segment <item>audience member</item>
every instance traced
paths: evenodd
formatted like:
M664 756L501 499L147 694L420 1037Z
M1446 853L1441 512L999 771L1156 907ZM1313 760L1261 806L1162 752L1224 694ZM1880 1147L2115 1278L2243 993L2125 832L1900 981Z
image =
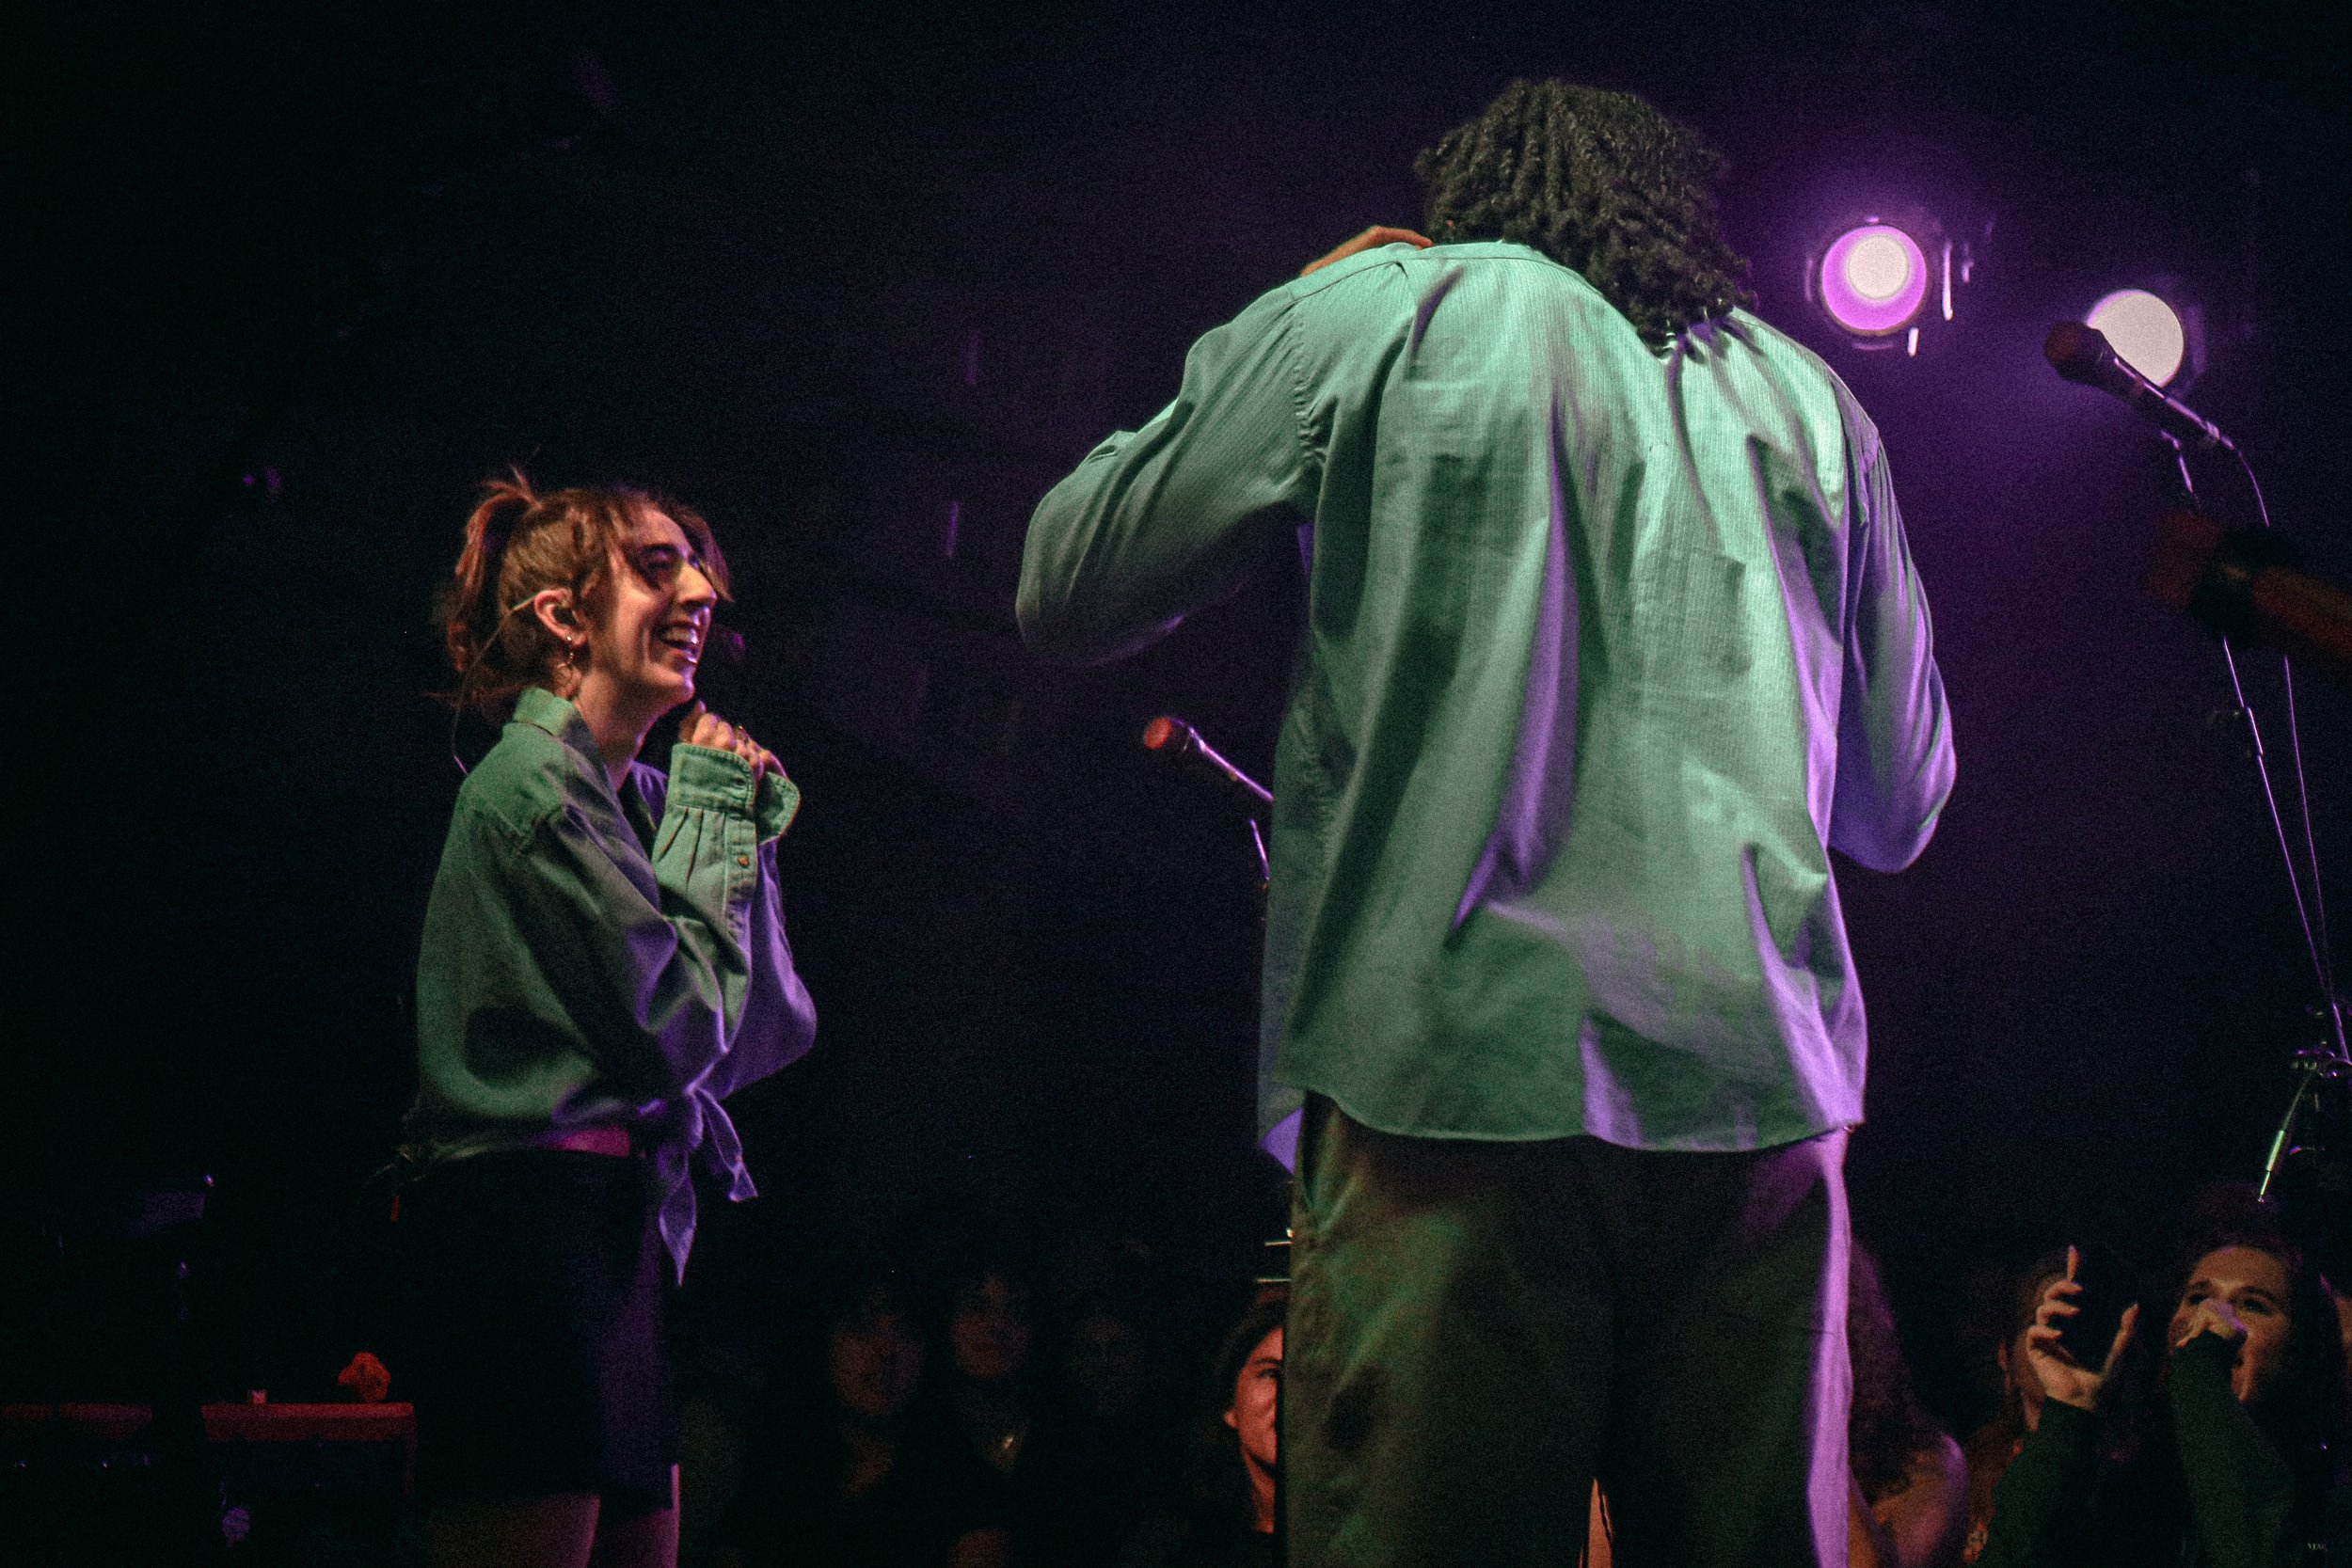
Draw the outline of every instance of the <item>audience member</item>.
M2067 1275L2067 1259L2063 1250L2042 1255L2021 1272L2011 1273L2005 1282L2006 1307L1993 1350L2001 1404L1994 1416L1972 1433L1963 1449L1968 1471L1970 1528L1962 1561L1975 1563L1984 1550L1996 1485L2029 1433L2037 1429L2045 1395L2029 1364L2027 1339L2044 1290Z
M1919 1402L1874 1257L1857 1242L1851 1254L1847 1336L1853 1376L1849 1438L1851 1479L1849 1556L1853 1568L1950 1568L1961 1561L1969 1526L1967 1470L1960 1447Z
M1104 1297L1082 1304L1071 1323L1063 1364L1074 1411L1086 1421L1104 1429L1116 1429L1133 1420L1142 1412L1149 1393L1152 1369L1144 1332L1135 1312Z
M1036 1403L1028 1373L1035 1337L1031 1291L1025 1275L1009 1261L993 1259L968 1267L954 1283L945 1332L947 1359L941 1386L943 1405L977 1457L1005 1478L1016 1473L1036 1427Z
M1111 1289L1076 1304L1062 1339L1060 1396L1048 1406L1040 1443L1044 1460L1057 1463L1064 1560L1095 1568L1112 1559L1139 1521L1168 1507L1184 1465L1173 1404L1160 1369L1153 1316L1135 1291Z
M1120 1560L1120 1568L1270 1568L1275 1560L1276 1496L1279 1457L1277 1415L1282 1367L1286 1297L1279 1291L1261 1295L1229 1334L1213 1365L1210 1386L1216 1412L1200 1425L1191 1494L1184 1509L1138 1527Z
M1036 1354L1039 1337L1029 1274L1007 1255L979 1255L953 1275L942 1336L946 1354L924 1403L925 1418L938 1422L988 1474L1023 1568L1094 1568L1100 1519L1099 1480L1078 1457L1073 1425L1051 1397L1054 1391Z
M1153 1297L1134 1279L1094 1281L1042 1331L1025 1271L992 1254L955 1274L929 1341L902 1287L870 1281L838 1294L806 1352L787 1366L748 1448L740 1494L727 1515L718 1567L1026 1568L1256 1568L1274 1560L1283 1300L1258 1300L1224 1340L1187 1461L1161 1367ZM1851 1368L1850 1560L1860 1568L2092 1568L2157 1561L2204 1568L2286 1564L2323 1540L2352 1555L2352 1435L2339 1303L2265 1206L2237 1192L2196 1200L2160 1301L2171 1307L2162 1341L2134 1308L2096 1370L2072 1360L2058 1337L2078 1296L2072 1255L2045 1255L2011 1279L2010 1317L1988 1360L1998 1369L2000 1409L1961 1449L1918 1401L1874 1259L1855 1248L1847 1318ZM1588 1563L1610 1564L1605 1497L1596 1493Z
M1918 1402L1873 1256L1857 1242L1851 1259L1847 1337L1853 1378L1849 1424L1849 1560L1854 1568L1952 1568L1961 1561L1968 1523L1965 1465L1958 1446ZM1606 1492L1595 1486L1583 1558L1588 1568L1610 1568L1614 1559Z
M923 1340L905 1298L889 1283L870 1283L846 1293L825 1316L817 1370L787 1367L765 1430L756 1435L718 1560L721 1568L1000 1568L1012 1560L1001 1481L950 1429L909 1417L926 1360Z
M2345 1478L2345 1374L2335 1312L2325 1285L2279 1226L2275 1212L2244 1195L2229 1213L2206 1201L2161 1291L2146 1298L2169 1309L2159 1329L2153 1312L2128 1311L2096 1368L2075 1358L2059 1341L2060 1325L2078 1311L2072 1255L2067 1275L2044 1288L2026 1355L2045 1394L2040 1419L2000 1481L1981 1562L1994 1568L2159 1563L2231 1568L2293 1564L2324 1541L2329 1561L2352 1560L2352 1494Z

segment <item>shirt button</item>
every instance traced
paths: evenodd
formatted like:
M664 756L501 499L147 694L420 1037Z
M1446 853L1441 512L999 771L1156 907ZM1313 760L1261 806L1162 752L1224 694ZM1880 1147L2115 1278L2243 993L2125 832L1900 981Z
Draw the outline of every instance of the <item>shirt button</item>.
M739 866L748 867L751 863L749 856L738 856L737 861Z

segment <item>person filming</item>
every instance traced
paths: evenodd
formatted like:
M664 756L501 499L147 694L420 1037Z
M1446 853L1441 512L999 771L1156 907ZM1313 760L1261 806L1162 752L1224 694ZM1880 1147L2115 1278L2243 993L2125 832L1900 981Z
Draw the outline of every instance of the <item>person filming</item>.
M2183 1248L2160 1293L2168 1319L2132 1305L2106 1343L2085 1351L2060 1338L2065 1323L2081 1313L2074 1251L2065 1275L2045 1285L2026 1340L2028 1364L2043 1393L2040 1418L1999 1481L1979 1568L2094 1568L2160 1562L2201 1568L2287 1568L2306 1561L2307 1546L2327 1542L2326 1562L2352 1560L2352 1491L2346 1484L2345 1375L2329 1291L2265 1209L2250 1203L2235 1218L2201 1227Z

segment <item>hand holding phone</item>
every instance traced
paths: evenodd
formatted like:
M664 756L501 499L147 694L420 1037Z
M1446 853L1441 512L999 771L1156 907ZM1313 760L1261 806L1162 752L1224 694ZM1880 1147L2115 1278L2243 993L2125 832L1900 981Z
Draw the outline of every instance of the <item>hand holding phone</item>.
M2104 1345L2080 1355L2061 1338L2070 1332L2086 1349L2094 1342L2085 1331L2073 1325L2087 1313L2081 1303L2089 1291L2080 1276L2084 1261L2079 1248L2069 1247L2067 1275L2045 1287L2026 1338L2027 1360L2047 1399L2088 1411L2096 1409L2106 1382L2130 1339L2139 1313L2138 1304L2126 1300L2112 1319L2114 1325ZM2129 1273L2111 1261L2094 1266L2106 1277L2101 1291L2105 1305L2128 1292Z

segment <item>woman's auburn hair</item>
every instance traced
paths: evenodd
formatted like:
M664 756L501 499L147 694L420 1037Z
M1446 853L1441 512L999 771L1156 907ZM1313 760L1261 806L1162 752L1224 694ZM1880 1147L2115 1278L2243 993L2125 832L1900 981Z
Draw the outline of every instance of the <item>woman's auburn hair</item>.
M698 553L723 599L729 591L726 565L706 520L692 509L650 492L626 485L579 485L539 494L518 467L485 483L481 499L464 525L462 549L444 594L443 629L448 657L460 681L450 701L496 718L529 686L548 684L565 650L534 614L523 613L533 595L549 589L565 590L580 615L593 619L609 597L612 566L644 515L659 513L675 520Z

